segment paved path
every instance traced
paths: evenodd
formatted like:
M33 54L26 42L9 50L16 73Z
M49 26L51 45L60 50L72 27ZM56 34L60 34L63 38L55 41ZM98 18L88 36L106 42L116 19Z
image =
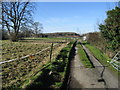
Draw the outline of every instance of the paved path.
M118 88L118 75L114 73L114 72L109 69L109 66L103 66L91 53L87 48L83 45L84 50L86 51L90 59L93 63L95 67L100 74L100 78L101 77L105 80L107 88Z
M97 61L96 60L92 54L91 54L87 48L83 46L86 51L88 54L88 55L93 63L95 67L96 68L85 68L81 62L80 63L79 55L77 53L77 47L76 50L76 54L74 60L70 63L72 63L71 66L70 81L69 87L72 88L81 88L81 90L83 90L85 88L92 88L92 89L93 90L93 88L100 88L103 90L107 90L106 89L108 90L108 88L118 88L118 78L114 76L111 76L114 74L110 74L112 73L108 71L110 70L104 68L102 64ZM105 73L102 72L105 71ZM113 83L112 81L113 79Z
M71 77L70 84L70 88L105 88L104 82L98 82L99 77L99 73L97 72L95 68L85 68L81 62L80 61L79 57L77 53L77 49L76 51L76 54L74 60L70 63L72 63L71 68L71 72L70 79Z

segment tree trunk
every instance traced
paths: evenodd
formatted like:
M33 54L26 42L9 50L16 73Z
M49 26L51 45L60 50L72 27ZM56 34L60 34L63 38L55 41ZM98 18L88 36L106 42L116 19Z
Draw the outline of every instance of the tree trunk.
M10 34L10 40L14 42L17 42L18 40L18 35L14 33L15 34Z

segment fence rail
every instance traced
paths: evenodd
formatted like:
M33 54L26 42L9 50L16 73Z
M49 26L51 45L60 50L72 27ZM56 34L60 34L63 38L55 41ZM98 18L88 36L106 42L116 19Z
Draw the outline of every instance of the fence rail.
M115 55L110 63L113 67L119 71L120 71L120 51L117 51L119 52Z
M0 64L1 64L14 61L27 58L28 57L32 55L36 55L39 54L44 51L52 47L50 46L34 54L27 55L20 58L13 59L5 61L0 62ZM58 45L58 43L57 43L52 46Z

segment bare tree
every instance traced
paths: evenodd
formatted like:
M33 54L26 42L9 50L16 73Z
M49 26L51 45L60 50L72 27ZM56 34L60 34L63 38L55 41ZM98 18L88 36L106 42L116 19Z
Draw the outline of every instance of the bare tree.
M5 26L8 31L10 39L13 41L18 41L19 36L18 38L18 36L20 29L21 24L28 23L28 21L32 20L31 19L33 8L33 4L30 2L23 2L20 0L16 0L16 2L2 2L2 22L4 26Z
M0 40L2 40L2 20L0 19ZM2 17L2 13L1 15L2 12L2 8L1 10L2 6L2 3L0 1L0 18L3 18Z

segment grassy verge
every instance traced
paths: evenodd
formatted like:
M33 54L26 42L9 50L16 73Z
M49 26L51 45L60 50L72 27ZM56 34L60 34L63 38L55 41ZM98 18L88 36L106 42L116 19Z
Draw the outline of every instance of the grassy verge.
M61 88L63 84L65 77L66 73L69 60L68 61L69 55L69 53L72 47L72 44L74 43L69 43L66 47L62 49L58 55L55 60L54 60L47 66L35 75L32 79L33 79L31 83L27 83L27 84L23 86L27 88L25 89L34 88Z
M89 48L89 49L94 55L98 60L102 61L102 63L106 64L107 61L111 61L112 60L108 57L97 48L89 44L85 45L87 48Z
M83 64L86 68L92 68L93 66L90 61L85 52L80 43L77 44L78 49L78 53L80 57L80 59Z
M111 70L116 72L117 74L118 72L118 71L112 67L110 63L108 63L112 60L100 50L94 46L90 44L85 41L81 42L89 49L96 58L97 59L104 65L107 66L109 66Z

